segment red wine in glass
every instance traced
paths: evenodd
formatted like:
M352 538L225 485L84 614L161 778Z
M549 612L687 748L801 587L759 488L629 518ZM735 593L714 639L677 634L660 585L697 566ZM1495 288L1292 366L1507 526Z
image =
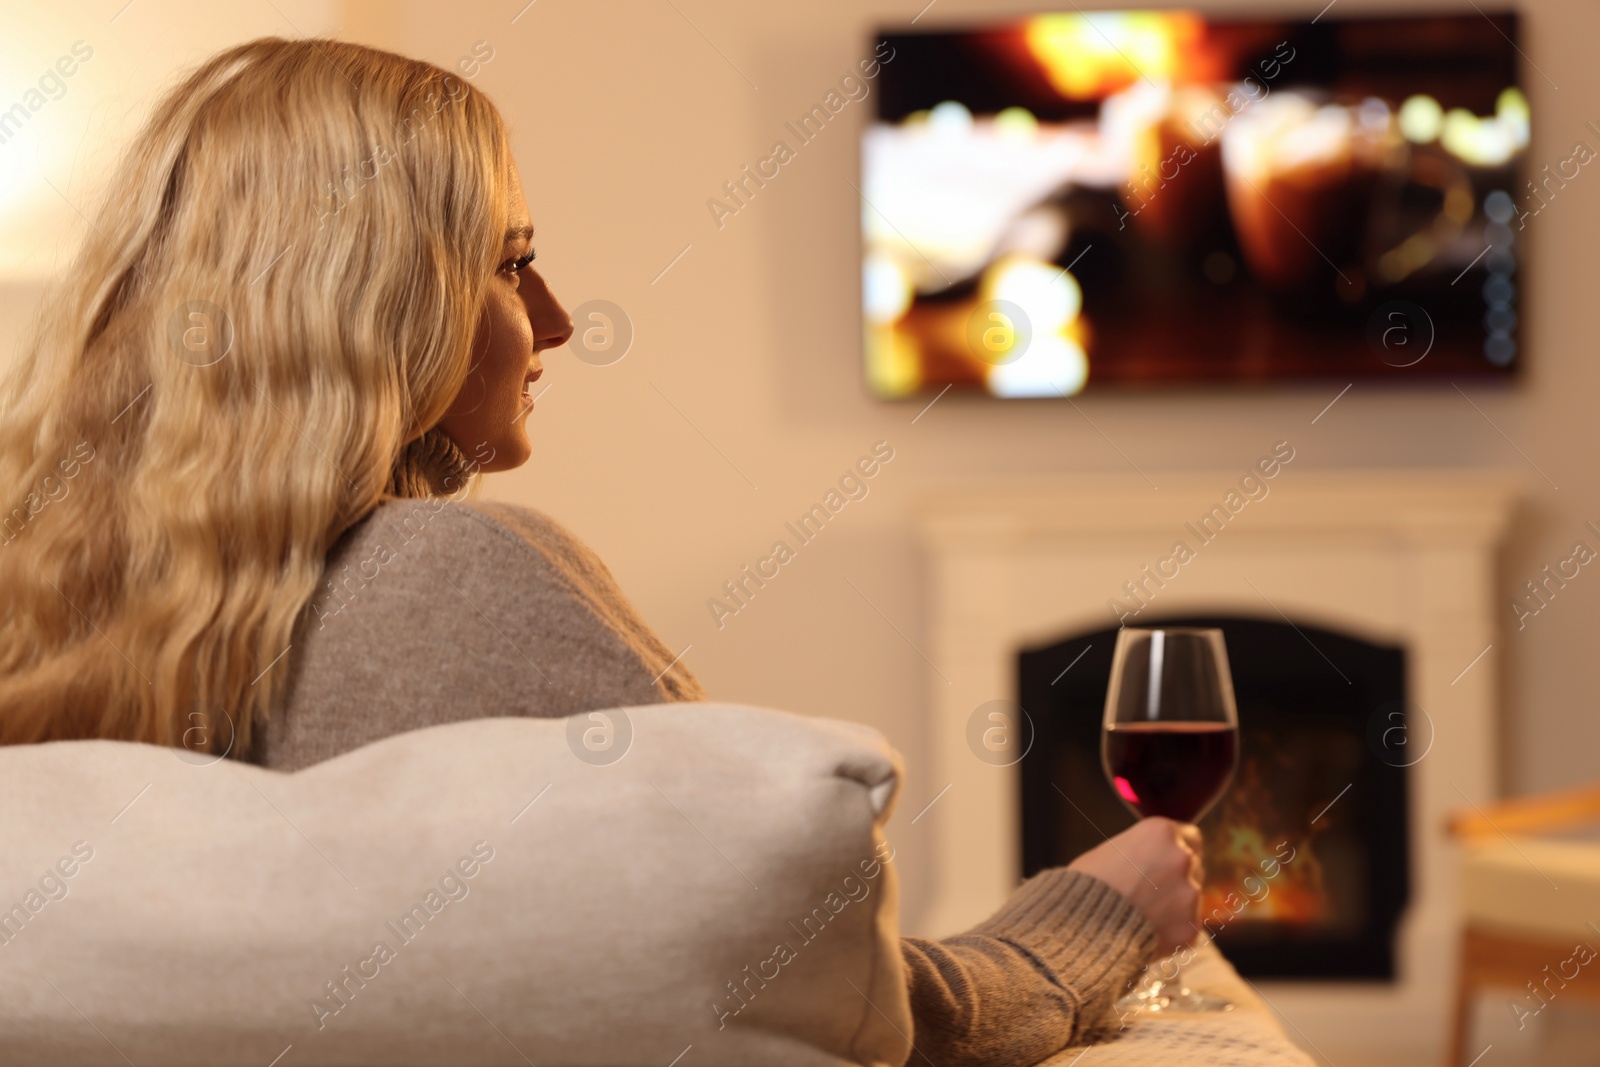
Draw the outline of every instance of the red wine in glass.
M1184 822L1194 823L1221 798L1234 773L1239 755L1237 713L1225 646L1221 630L1183 627L1146 629L1124 628L1118 632L1103 720L1102 761L1107 776L1121 800L1138 816L1162 816ZM1146 982L1141 989L1116 1002L1121 1010L1228 1011L1233 1005L1225 999L1185 988L1174 959L1160 969L1176 977Z
M1238 752L1237 729L1227 723L1158 721L1114 724L1105 729L1103 741L1105 767L1120 798L1139 816L1162 816L1185 822L1196 822L1223 794L1235 770Z

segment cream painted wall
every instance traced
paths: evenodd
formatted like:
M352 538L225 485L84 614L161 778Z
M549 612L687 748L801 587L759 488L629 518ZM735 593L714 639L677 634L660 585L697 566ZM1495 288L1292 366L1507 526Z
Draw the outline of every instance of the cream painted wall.
M953 480L1039 472L1106 471L1138 484L1172 469L1241 469L1283 438L1298 449L1294 469L1439 465L1506 468L1526 486L1527 505L1503 564L1507 791L1521 792L1597 778L1600 718L1590 710L1600 689L1600 574L1585 572L1519 634L1508 602L1526 579L1568 554L1586 519L1600 520L1593 410L1600 377L1593 340L1600 178L1583 176L1528 227L1527 377L1513 389L1397 389L1359 383L1313 426L1338 387L1085 397L1076 406L944 398L912 424L923 403L881 403L866 396L858 369L856 135L867 104L854 104L720 230L705 203L863 56L872 24L909 21L926 0L810 0L806 4L689 0L548 0L450 4L351 0L334 22L348 37L451 65L485 40L495 56L472 81L506 111L538 228L539 264L569 307L604 298L625 308L637 332L631 353L616 365L595 368L559 351L547 359L549 387L532 418L535 462L488 480L487 494L545 509L594 545L642 611L717 697L859 720L881 727L908 757L908 784L896 833L904 858L908 928L916 930L927 858L911 817L943 788L926 770L928 743L917 727L939 674L922 656L918 560L907 516L919 494ZM1549 80L1530 70L1535 166L1567 157L1585 119L1600 118L1600 72L1590 55L1600 18L1591 2L1530 0L1524 48ZM879 439L891 442L896 457L794 562L719 630L705 604ZM938 0L919 26L1051 7ZM142 0L120 19L183 28L207 5ZM220 38L290 31L268 6L248 3ZM1312 15L1321 2L1237 5L1228 8ZM0 345L17 329L16 290L0 306ZM1340 0L1340 14L1392 6ZM1125 575L1106 575L1108 597Z

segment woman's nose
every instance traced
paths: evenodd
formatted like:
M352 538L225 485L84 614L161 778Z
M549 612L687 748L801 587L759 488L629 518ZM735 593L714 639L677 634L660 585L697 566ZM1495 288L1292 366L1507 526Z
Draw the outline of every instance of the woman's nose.
M550 348L562 346L570 339L574 332L574 323L564 308L552 299L549 329L548 333L541 333L537 324L535 330L536 348Z
M566 343L574 333L574 324L566 310L555 297L542 277L535 272L529 271L531 285L527 286L525 299L531 325L534 332L534 346L536 351L560 346Z

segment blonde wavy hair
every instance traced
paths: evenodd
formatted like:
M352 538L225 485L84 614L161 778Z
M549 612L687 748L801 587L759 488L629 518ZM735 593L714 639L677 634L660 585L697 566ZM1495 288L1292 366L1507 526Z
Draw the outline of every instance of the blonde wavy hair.
M30 342L0 383L0 743L108 737L240 754L284 690L295 626L320 583L325 557L340 535L387 497L441 492L439 469L462 475L461 452L435 428L467 376L477 323L506 229L510 162L504 125L493 105L443 68L343 41L265 38L218 53L166 93L118 166L74 264L48 297Z

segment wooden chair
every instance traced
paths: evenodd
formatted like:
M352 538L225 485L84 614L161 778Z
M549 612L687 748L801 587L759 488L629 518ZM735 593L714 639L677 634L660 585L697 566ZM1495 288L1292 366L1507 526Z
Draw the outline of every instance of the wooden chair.
M1600 916L1600 841L1561 840L1541 835L1600 821L1600 788L1599 784L1566 791L1505 801L1458 813L1450 821L1449 830L1464 846L1461 879L1465 917L1453 1032L1446 1067L1465 1067L1474 995L1487 988L1507 989L1512 1012L1523 1022L1557 998L1600 1000Z

